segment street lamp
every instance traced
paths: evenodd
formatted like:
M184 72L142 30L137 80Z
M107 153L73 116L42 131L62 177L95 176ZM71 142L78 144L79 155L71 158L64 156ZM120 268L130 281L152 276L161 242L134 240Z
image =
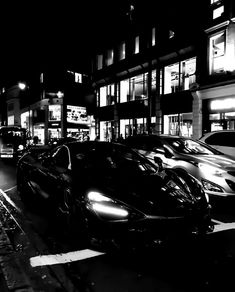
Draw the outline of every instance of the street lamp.
M18 86L21 90L24 90L26 88L26 84L21 82L20 83L19 81Z

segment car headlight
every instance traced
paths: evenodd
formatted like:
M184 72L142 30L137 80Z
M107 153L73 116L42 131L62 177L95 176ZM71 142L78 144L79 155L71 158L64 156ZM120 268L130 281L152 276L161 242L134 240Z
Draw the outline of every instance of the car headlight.
M89 203L89 207L101 216L111 220L120 219L126 219L129 215L129 213L128 208L122 205L110 198L96 191L90 191L87 195L87 199Z
M207 164L201 163L198 164L199 169L205 173L206 174L210 174L218 176L222 176L223 173L225 173L225 171L221 169Z

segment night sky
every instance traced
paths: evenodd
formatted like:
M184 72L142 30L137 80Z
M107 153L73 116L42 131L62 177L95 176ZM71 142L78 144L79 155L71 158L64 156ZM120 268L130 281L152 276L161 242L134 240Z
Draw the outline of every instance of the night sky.
M64 65L73 68L80 68L86 67L87 61L93 50L99 47L104 43L106 39L110 39L121 31L125 31L125 26L129 19L127 15L131 2L135 8L134 20L142 26L149 19L146 17L149 13L160 20L167 25L181 29L183 27L195 27L195 21L198 21L198 13L200 13L200 6L198 1L187 0L175 1L170 1L171 5L167 1L151 0L140 1L134 0L126 0L74 1L58 1L56 2L42 1L19 2L19 4L13 3L1 4L0 31L1 35L0 58L0 81L9 78L15 74L53 65ZM189 11L186 14L183 10Z

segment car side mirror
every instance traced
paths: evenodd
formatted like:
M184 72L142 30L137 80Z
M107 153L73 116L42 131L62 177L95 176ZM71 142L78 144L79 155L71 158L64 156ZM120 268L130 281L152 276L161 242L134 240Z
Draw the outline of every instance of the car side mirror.
M163 169L162 159L160 157L154 156L154 162L158 165L159 169L159 171L162 171Z
M164 148L154 147L153 150L155 153L161 154L165 155L165 152Z

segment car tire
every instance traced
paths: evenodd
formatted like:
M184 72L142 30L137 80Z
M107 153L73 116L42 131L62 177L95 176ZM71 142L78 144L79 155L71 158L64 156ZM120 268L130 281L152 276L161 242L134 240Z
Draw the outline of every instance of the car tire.
M17 188L18 194L23 203L25 203L27 200L27 196L28 198L27 194L28 190L27 191L26 182L24 176L22 175L23 171L24 170L20 168L20 169L17 170Z
M73 197L70 189L65 189L64 192L64 196L63 200L60 205L59 203L58 209L59 217L63 231L64 232L66 236L79 239L80 240L87 243L88 241L88 233L87 228L86 221L80 207L77 204ZM68 196L69 193L69 198Z

